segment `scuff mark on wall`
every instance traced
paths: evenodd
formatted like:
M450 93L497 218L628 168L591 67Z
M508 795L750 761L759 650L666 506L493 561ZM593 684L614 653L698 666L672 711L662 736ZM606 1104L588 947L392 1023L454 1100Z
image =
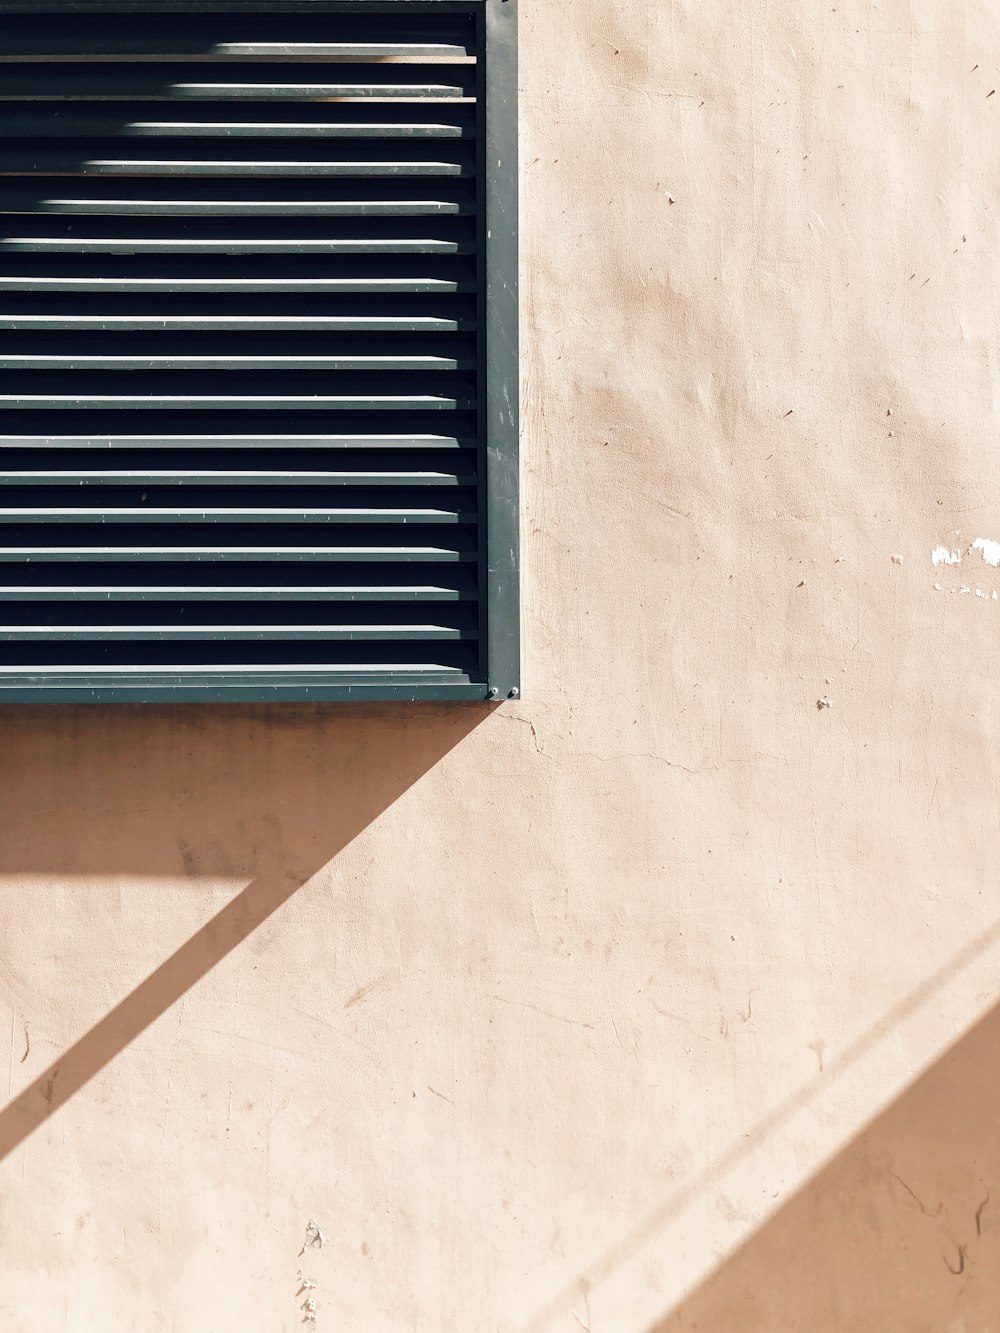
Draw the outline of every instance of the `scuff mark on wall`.
M366 999L378 990L398 979L396 974L389 972L356 989L344 1004L344 1009L347 1010Z

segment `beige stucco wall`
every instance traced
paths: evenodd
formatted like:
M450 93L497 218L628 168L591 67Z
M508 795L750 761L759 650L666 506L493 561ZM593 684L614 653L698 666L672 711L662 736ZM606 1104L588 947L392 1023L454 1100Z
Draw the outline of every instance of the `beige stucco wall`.
M525 699L501 708L3 710L0 929L0 1326L4 1333L276 1333L301 1327L298 1269L314 1279L321 1333L889 1333L991 1333L1000 1328L1000 1217L997 662L1000 574L978 554L933 568L930 551L999 537L1000 92L1000 12L992 1L521 0L523 113ZM298 1256L312 1219L326 1243Z

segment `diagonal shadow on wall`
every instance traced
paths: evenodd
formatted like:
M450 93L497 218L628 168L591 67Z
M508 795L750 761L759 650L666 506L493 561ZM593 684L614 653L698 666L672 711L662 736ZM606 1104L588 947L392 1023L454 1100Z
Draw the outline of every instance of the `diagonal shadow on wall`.
M194 894L202 877L246 877L250 883L0 1112L0 1159L5 1157L267 919L492 712L491 705L465 704L246 708L220 706L32 707L3 709L0 784L5 806L0 839L0 877L42 871L48 876L129 873L189 880ZM42 984L59 985L57 958L52 977ZM25 902L25 888L17 885L17 903Z
M813 1178L679 1307L660 1320L648 1333L948 1333L994 1333L1000 1326L1000 1106L997 1069L1000 1052L1000 1009L996 1007Z
M402 705L362 707L223 706L9 707L0 708L0 876L163 875L174 885L186 877L194 894L205 878L242 878L250 883L0 1112L0 1160L8 1154L226 956L230 954L363 830L490 714L488 705ZM74 229L80 219L54 211L53 198L79 177L96 178L91 140L49 136L37 144L12 128L17 102L5 103L3 141L19 163L13 188L0 197L0 259L24 266L13 240L38 222ZM107 125L98 139L128 144L134 105L111 101L98 104ZM143 98L168 109L174 74L154 63L145 66ZM30 900L29 890L0 883L0 911L21 911ZM181 51L184 59L220 58L211 33ZM58 959L42 985L59 986ZM119 190L130 190L128 178L115 178ZM30 14L30 4L7 6Z

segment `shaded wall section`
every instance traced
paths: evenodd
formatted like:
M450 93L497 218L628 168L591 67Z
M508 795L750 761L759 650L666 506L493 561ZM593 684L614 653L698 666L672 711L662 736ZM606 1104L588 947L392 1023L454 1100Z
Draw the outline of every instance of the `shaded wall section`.
M960 1330L964 1333L992 1333L1000 1308L1000 1229L995 1206L1000 1193L1000 1120L996 1100L997 1056L1000 1049L1000 1016L995 1009L813 1179L676 1311L656 1325L650 1333L693 1333L718 1329L847 1330Z
M210 971L266 923L282 905L426 773L485 716L486 709L468 706L415 709L271 710L249 714L223 709L47 708L8 710L9 833L0 850L4 868L57 870L76 879L117 870L155 883L183 873L196 891L199 880L250 881L0 1113L0 1157L5 1156ZM59 902L58 912L76 933L101 904L98 893L84 889ZM67 935L67 971L89 964L87 943ZM30 1056L30 1028L25 1021L23 1065ZM57 972L51 985L58 994L62 978ZM186 760L183 778L177 760Z

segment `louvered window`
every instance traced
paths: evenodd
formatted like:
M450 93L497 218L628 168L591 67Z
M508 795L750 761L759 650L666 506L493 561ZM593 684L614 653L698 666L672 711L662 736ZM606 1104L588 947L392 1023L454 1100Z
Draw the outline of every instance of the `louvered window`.
M518 686L517 510L516 0L307 0L105 3L0 3L0 701L508 697Z

